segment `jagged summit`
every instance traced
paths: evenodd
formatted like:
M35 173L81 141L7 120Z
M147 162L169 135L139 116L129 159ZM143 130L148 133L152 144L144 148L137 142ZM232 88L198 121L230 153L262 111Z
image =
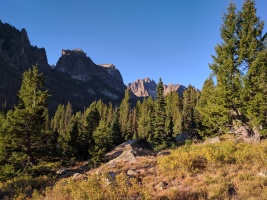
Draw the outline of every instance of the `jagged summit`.
M135 95L139 97L146 97L150 96L155 97L156 95L156 89L157 85L154 80L152 80L149 78L145 78L143 79L139 79L132 83L129 83L128 86Z
M86 55L86 53L83 53L85 52L81 49L77 48L73 50L66 50L62 49L62 55L69 55L73 53L82 54Z
M156 96L156 91L157 85L155 81L147 77L147 78L142 79L138 79L134 82L133 83L129 83L127 87L137 96L140 97L145 97L152 96L154 99ZM178 84L174 84L170 83L172 84L164 85L164 95L166 95L170 93L171 92L176 91L181 97L186 88L186 87L182 85Z
M72 50L62 50L62 55L59 59L56 65L55 69L68 74L74 79L84 81L88 81L96 77L102 81L114 86L119 90L123 90L125 86L124 86L122 77L118 69L112 64L108 64L96 65L91 59L91 58L86 55L82 49L76 49Z

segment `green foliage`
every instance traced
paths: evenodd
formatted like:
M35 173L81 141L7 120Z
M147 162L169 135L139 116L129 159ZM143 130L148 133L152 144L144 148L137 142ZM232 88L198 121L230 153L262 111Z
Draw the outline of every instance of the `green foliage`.
M93 133L94 147L94 149L90 152L92 156L92 161L96 163L100 163L102 160L104 156L104 154L111 150L111 149L114 145L114 138L112 134L111 133L111 128L107 126L103 120L101 120L98 127L97 128Z
M218 44L215 49L217 55L213 57L213 62L210 67L217 83L213 87L210 83L212 78L203 86L203 95L198 109L201 114L204 127L208 128L207 134L211 134L216 131L225 132L238 128L236 125L246 127L258 140L261 132L263 135L266 131L266 119L265 114L267 110L266 99L267 92L266 87L267 83L266 72L267 67L266 52L263 41L262 32L264 23L256 15L255 1L251 0L246 0L243 5L242 9L237 13L235 4L231 2L226 14L223 17L223 24L221 28L221 32L222 44ZM201 134L205 135L204 131L200 129Z
M25 163L20 163L22 166L23 164L30 165L35 165L37 162L34 154L38 155L38 152L43 146L44 135L45 137L44 131L46 127L45 120L46 103L48 96L49 98L48 92L43 90L43 83L44 79L41 74L40 75L36 66L32 68L23 73L23 79L20 91L18 96L19 98L19 104L15 106L14 111L8 112L7 116L10 127L8 134L6 138L11 140L12 144L13 152L18 153L14 157L14 159L19 159L19 162L27 162Z
M197 130L199 126L200 121L200 117L198 112L195 108L199 99L200 95L200 93L197 89L190 85L189 85L186 91L184 92L183 97L183 112L182 110L183 118L183 129L186 133L187 131L191 136L195 136L197 134Z
M125 94L124 98L121 103L119 113L119 120L121 129L122 137L125 138L130 138L130 134L132 134L128 131L132 129L130 127L131 125L130 121L129 123L130 107L130 102L129 104L130 96L130 91L128 87L125 92Z

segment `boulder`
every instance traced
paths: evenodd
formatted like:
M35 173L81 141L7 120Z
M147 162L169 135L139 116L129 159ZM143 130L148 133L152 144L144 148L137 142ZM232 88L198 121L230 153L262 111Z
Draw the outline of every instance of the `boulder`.
M114 159L108 162L108 164L113 164L117 162L128 162L133 163L137 161L136 158L135 152L131 150L125 150L121 155Z
M166 189L167 185L169 184L165 182L161 182L154 187L157 191L160 191Z
M216 136L216 137L208 139L204 142L204 144L211 143L211 144L220 142L221 140L219 136Z
M85 174L75 173L74 173L72 177L73 181L79 181L84 180L88 180L87 176Z
M258 173L258 176L260 176L264 178L267 178L267 171L262 171Z
M130 168L127 172L127 175L130 177L137 177L138 175L139 174L135 171L131 169Z
M147 155L153 152L154 152L152 147L150 143L143 139L136 139L134 140L130 140L123 143L119 145L110 152L105 155L105 160L108 161L109 161L116 158L122 159L126 159L127 162L130 158L130 160L135 161L133 157L138 156L136 155L140 156ZM129 156L129 158L126 157Z
M57 176L58 175L63 175L67 173L67 169L66 168L62 168L56 171Z

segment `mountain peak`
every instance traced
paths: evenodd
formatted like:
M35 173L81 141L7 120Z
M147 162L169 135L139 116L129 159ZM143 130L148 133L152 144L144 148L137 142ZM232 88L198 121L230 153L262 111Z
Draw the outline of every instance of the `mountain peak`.
M86 52L85 54L84 51L81 49L77 48L73 50L66 50L62 49L62 56L65 55L77 54L81 54L86 56Z
M154 98L156 98L156 91L157 85L155 81L147 77L147 78L142 79L138 79L134 82L133 83L129 83L127 87L131 89L131 90L136 96L141 97L146 97L151 96ZM186 88L182 85L178 84L173 84L171 83L167 85L164 85L164 95L166 95L170 93L171 92L175 91L181 96Z

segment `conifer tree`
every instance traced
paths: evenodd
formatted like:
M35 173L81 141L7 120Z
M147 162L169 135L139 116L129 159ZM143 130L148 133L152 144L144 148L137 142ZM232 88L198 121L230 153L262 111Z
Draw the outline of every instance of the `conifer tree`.
M149 129L148 131L149 119L148 112L147 101L148 100L144 99L141 105L140 112L140 116L138 120L138 136L141 138L148 139L148 137Z
M57 109L53 118L51 121L52 130L55 132L57 132L62 135L64 135L65 123L64 121L65 117L65 106L61 104L59 105L58 105Z
M237 25L238 36L239 40L238 57L238 61L242 70L246 73L243 78L244 86L241 100L242 99L244 103L243 111L248 121L247 125L250 127L250 131L254 134L256 138L260 138L260 132L266 132L266 117L267 107L266 102L267 98L266 97L267 93L266 91L267 79L266 72L267 68L266 55L266 50L264 50L264 43L262 35L264 24L256 14L255 1L251 0L246 0L243 5L242 9L239 13L239 22Z
M157 86L157 94L155 104L155 111L154 128L153 141L153 145L156 147L158 147L163 144L165 135L166 134L165 129L166 114L165 107L165 100L163 95L164 89L163 83L161 77Z
M229 123L228 112L222 105L218 105L216 101L220 101L219 97L216 96L216 88L213 81L212 77L209 77L204 83L201 93L201 95L196 107L197 111L200 113L201 119L201 125L202 126L198 127L198 132L201 137L204 137L219 134L223 125Z
M264 41L262 36L263 22L256 15L255 0L246 0L243 5L242 10L236 13L236 6L231 2L227 12L223 18L223 24L221 30L221 36L223 40L222 44L216 46L216 56L213 56L214 62L210 67L214 76L216 81L215 88L211 96L212 98L202 101L207 108L199 109L202 114L203 119L207 119L203 124L210 124L210 129L218 129L224 132L231 130L235 130L242 126L243 134L249 136L252 132L257 139L261 133L265 132L267 107L266 103L266 83L267 79L266 72L267 67L266 60L266 52L264 49ZM212 119L207 123L208 116ZM205 109L209 112L203 114ZM211 105L214 107L209 109Z
M43 74L39 74L37 67L33 67L23 73L23 78L21 87L19 91L19 101L18 105L14 107L14 111L8 114L8 119L11 127L10 134L16 141L17 150L22 156L22 160L27 155L27 165L34 165L37 163L36 158L37 150L41 147L44 129L45 129L45 115L46 103L48 96L49 98L48 91L43 90L43 85L44 79L42 75Z
M92 151L91 152L93 162L98 163L102 161L104 154L108 151L113 147L113 143L114 139L112 134L111 133L110 135L111 131L110 127L106 126L104 120L100 120L99 125L93 133L94 147Z
M114 140L113 139L113 144L114 146L118 145L124 141L124 138L122 138L121 129L120 131L119 115L119 109L117 108L114 110L113 117L111 124L111 133L112 137Z
M126 139L127 139L129 133L127 132L131 129L129 129L129 124L130 106L130 102L129 104L130 96L130 91L128 87L125 92L125 94L124 98L121 103L120 106L119 114L120 116L119 120L121 128L122 137Z
M187 90L184 91L183 96L183 125L184 131L188 132L191 136L195 136L197 132L197 129L199 121L200 121L197 110L195 108L199 99L200 94L199 93L196 88L195 88L191 85L189 85L187 89Z
M93 133L96 129L98 126L101 119L100 116L100 114L96 106L96 104L94 101L90 106L88 110L88 114L86 115L86 119L84 129L80 134L78 140L79 150L78 148L78 153L81 157L86 158L94 151L94 147L95 143L93 137Z
M217 83L216 85L217 101L215 101L213 106L218 107L222 107L226 110L222 113L228 115L226 116L220 114L215 117L219 120L224 122L223 127L227 127L228 131L232 125L232 121L235 120L241 121L242 117L240 111L240 107L242 107L242 101L240 97L242 89L241 74L238 63L238 55L237 48L238 42L237 31L236 26L238 21L238 17L236 13L236 8L235 4L231 2L228 8L228 13L224 14L223 19L223 24L221 28L221 37L223 41L221 45L218 44L215 49L216 53L216 56L212 56L213 58L213 64L210 65L213 74L215 75Z

